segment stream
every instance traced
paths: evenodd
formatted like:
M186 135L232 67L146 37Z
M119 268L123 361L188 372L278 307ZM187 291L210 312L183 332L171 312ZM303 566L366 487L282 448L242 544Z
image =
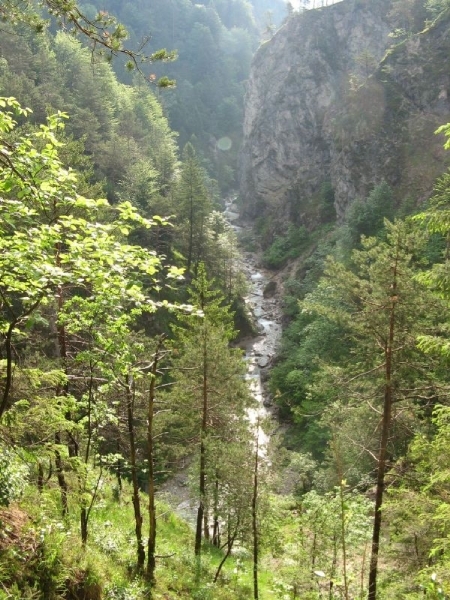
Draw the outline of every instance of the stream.
M282 316L280 296L278 286L273 279L273 274L261 267L258 253L242 251L239 266L246 276L248 283L248 291L245 302L253 317L258 333L255 337L251 337L241 340L239 345L244 351L247 364L247 379L257 405L248 412L251 425L272 418L271 401L265 384L271 364L281 338L282 328L281 324ZM195 524L197 507L193 508L190 501L188 482L188 468L184 468L165 483L160 492L180 516L193 525ZM238 236L246 231L251 232L251 224L241 224L240 217L234 198L226 200L224 214ZM270 436L259 426L258 431L258 445L263 456ZM272 281L271 287L267 285Z
M249 412L250 423L256 424L257 420L263 421L271 417L271 401L265 385L270 367L281 338L282 328L281 324L282 314L278 286L271 273L261 267L258 253L242 251L240 268L245 273L248 284L248 291L245 302L253 317L259 334L255 337L248 338L239 344L245 351L245 359L247 363L247 377L253 395L257 403L256 407ZM252 230L250 225L245 226L237 225L240 221L238 210L233 199L226 201L224 214L238 236L247 230ZM263 453L268 441L268 435L260 428L258 443Z

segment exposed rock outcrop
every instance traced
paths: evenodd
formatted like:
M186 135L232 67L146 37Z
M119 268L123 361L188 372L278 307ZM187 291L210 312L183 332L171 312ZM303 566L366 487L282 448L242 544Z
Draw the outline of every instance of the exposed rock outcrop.
M396 202L410 195L415 201L430 194L434 180L445 168L444 162L450 158L442 151L442 138L432 135L437 126L450 120L450 17L448 13L421 33L413 34L400 43L388 35L398 24L390 0L345 0L329 7L294 14L272 39L261 46L254 59L246 95L244 138L241 159L241 197L246 216L271 215L277 222L290 221L310 225L320 218L317 207L322 185L331 183L335 194L335 206L338 219L343 221L348 205L358 197L364 198L373 187L384 179L394 187Z

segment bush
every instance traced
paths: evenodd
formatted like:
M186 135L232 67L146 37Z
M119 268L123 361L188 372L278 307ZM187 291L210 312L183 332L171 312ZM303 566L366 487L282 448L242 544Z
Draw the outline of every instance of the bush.
M7 506L12 502L20 497L24 489L27 482L28 472L28 467L22 462L17 454L9 449L0 447L0 506Z
M276 236L274 241L270 247L263 253L263 261L266 267L273 269L277 269L281 267L290 259L297 258L308 244L309 238L309 234L304 226L297 227L293 225L289 225L287 235L283 236Z
M137 581L133 582L120 584L116 583L111 584L106 587L104 596L105 600L140 600L144 597L145 591L145 585Z
M374 188L365 201L357 200L350 206L347 217L347 224L353 247L358 246L361 235L370 236L377 235L384 226L384 218L392 220L394 216L394 212L393 195L392 190L386 182L383 182Z

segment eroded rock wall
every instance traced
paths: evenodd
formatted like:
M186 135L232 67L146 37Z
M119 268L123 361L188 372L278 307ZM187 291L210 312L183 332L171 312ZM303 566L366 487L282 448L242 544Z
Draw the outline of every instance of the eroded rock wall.
M244 141L241 156L241 196L244 214L250 217L270 215L280 223L288 221L310 225L318 216L316 208L321 186L330 181L335 193L335 206L338 219L343 220L349 204L357 197L363 197L384 178L394 187L396 200L408 194L415 199L425 197L430 193L435 177L443 171L447 157L442 150L442 140L432 134L438 125L450 120L450 31L448 15L426 30L390 48L395 41L389 34L395 27L390 0L345 0L339 4L294 15L271 40L263 44L255 56L247 89L244 128Z

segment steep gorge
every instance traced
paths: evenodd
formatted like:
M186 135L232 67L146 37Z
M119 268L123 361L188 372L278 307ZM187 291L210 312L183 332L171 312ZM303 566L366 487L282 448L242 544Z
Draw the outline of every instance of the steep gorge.
M448 67L450 48L450 10L423 30L423 11L418 5L412 9L411 30L401 38L392 38L389 33L403 25L405 17L391 0L345 0L332 6L294 14L272 39L261 46L254 59L247 89L244 128L244 141L241 156L241 197L243 214L254 218L262 215L270 220L275 231L280 231L286 221L310 227L321 220L318 202L322 185L331 185L334 192L337 220L343 222L348 207L356 198L365 198L372 188L385 179L393 189L397 206L407 199L417 203L429 196L435 179L444 169L448 158L442 150L442 139L432 134L438 126L450 120L450 71Z

